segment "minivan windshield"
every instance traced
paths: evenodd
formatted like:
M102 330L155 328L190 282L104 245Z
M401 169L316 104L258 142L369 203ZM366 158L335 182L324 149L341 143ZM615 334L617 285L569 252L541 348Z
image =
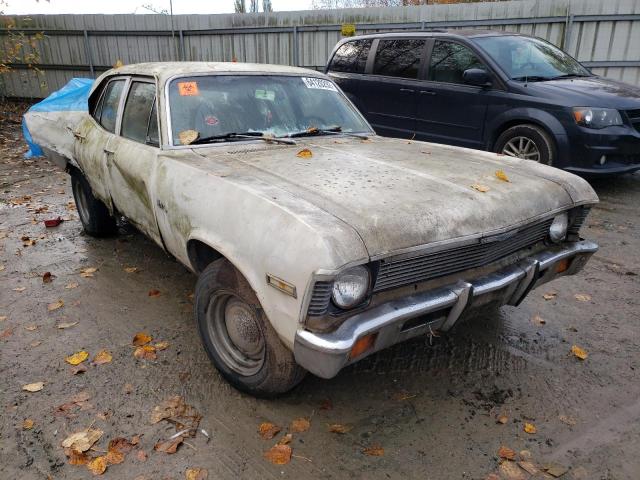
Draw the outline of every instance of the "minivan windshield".
M474 42L496 61L503 70L511 79L519 81L544 81L562 78L582 77L591 76L590 72L583 67L574 59L566 53L546 41L530 37L505 35L506 36L490 36L473 38Z
M176 78L168 86L173 145L178 145L227 141L247 140L254 136L284 137L301 136L301 132L309 132L315 135L327 134L354 133L373 134L367 123L332 82L324 78L280 75L226 75L222 74Z

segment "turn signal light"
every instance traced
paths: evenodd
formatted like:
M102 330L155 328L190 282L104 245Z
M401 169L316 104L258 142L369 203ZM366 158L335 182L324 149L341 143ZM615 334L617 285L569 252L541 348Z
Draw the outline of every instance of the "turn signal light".
M352 359L357 357L363 354L374 347L375 341L377 337L377 333L372 333L374 334L369 334L358 339L353 346L350 353L350 358Z
M570 260L567 258L558 261L555 268L556 273L560 273L564 272L569 269Z

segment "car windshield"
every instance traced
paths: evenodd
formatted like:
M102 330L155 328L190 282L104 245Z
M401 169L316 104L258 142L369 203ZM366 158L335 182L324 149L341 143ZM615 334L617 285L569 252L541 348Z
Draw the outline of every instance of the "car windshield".
M351 106L333 82L322 78L278 75L212 75L206 76L183 77L173 80L169 86L170 115L173 144L180 145L213 141L233 141L250 139L252 135L282 137L308 131L317 134L342 132L372 134L370 128L359 112Z
M473 41L496 61L506 74L512 79L520 81L542 81L560 78L591 76L590 72L583 67L574 59L566 53L546 41L534 38L521 36L508 36L491 36L474 38Z

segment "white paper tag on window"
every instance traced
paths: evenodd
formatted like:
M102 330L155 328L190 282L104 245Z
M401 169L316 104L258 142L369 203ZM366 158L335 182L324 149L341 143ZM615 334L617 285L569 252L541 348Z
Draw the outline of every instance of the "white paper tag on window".
M307 88L322 89L326 90L337 91L336 86L332 82L325 79L309 77L302 77L302 80Z

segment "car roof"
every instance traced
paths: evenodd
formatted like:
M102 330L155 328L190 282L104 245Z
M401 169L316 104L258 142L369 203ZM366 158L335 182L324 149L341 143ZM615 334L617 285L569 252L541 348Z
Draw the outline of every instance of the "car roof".
M355 36L343 40L343 42L355 39L390 37L414 37L418 36L431 37L461 37L470 38L488 36L515 36L513 35L524 36L515 32L509 32L500 30L480 29L428 29L426 30L414 30L398 32L382 32L371 34Z

